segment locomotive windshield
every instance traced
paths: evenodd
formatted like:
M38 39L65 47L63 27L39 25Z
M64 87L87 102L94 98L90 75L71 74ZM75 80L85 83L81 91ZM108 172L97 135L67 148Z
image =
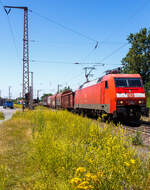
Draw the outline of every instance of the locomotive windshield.
M116 87L142 87L143 86L141 82L140 78L115 78L115 83Z

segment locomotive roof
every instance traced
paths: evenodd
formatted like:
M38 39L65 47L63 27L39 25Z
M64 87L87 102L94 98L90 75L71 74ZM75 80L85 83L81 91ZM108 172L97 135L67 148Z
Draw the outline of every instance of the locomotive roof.
M104 81L106 79L118 77L119 78L140 78L142 77L138 74L110 74L103 76Z
M97 79L93 80L89 82L87 82L83 84L78 88L80 89L85 88L96 84L101 82L102 81L108 80L108 79L117 77L120 78L140 78L142 77L138 74L110 74L103 76Z

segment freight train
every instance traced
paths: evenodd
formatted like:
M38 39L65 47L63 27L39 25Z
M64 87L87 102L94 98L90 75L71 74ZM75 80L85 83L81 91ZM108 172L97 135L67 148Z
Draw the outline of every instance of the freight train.
M131 121L139 121L141 116L148 116L148 108L146 108L146 97L144 88L142 80L140 74L106 74L106 75L93 81L87 82L80 86L75 92L71 91L64 91L66 92L56 94L52 96L45 97L43 104L53 109L66 109L80 114L81 113L89 115L95 114L93 115L99 116L106 113L109 118L119 119Z

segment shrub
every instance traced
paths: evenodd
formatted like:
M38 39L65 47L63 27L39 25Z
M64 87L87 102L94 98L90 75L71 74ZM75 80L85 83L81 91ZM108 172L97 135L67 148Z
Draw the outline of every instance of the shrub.
M140 131L136 131L135 135L132 137L132 141L133 145L142 145L143 144L143 140L141 134L141 132Z

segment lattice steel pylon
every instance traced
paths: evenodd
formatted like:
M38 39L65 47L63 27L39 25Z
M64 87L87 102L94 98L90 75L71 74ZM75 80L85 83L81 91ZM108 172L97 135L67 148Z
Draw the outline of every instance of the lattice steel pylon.
M23 101L23 108L24 110L24 105L28 107L29 107L30 102L30 98L29 81L29 51L28 34L28 7L24 7L8 6L4 6L5 11L8 15L9 14L11 9L14 8L19 9L23 9L24 11L24 27L23 44L23 87L22 91Z

